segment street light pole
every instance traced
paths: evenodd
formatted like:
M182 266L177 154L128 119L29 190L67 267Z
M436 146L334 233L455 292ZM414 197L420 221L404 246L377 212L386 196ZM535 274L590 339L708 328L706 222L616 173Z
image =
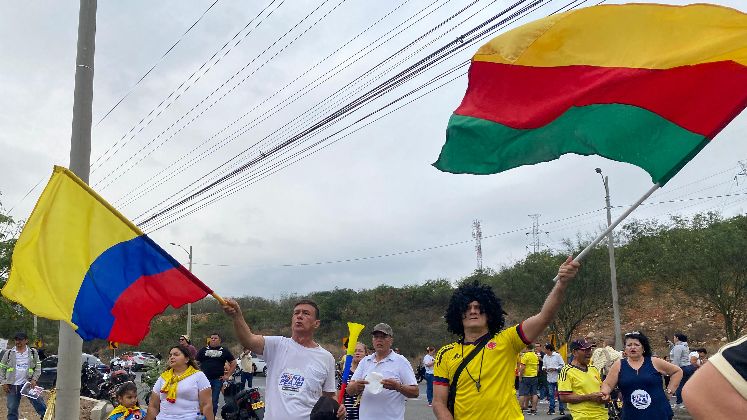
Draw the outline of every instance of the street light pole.
M187 334L191 339L191 332L192 316L191 303L190 301L187 305L187 310L188 314L187 321ZM193 250L193 248L191 244L189 247L189 253L188 251L189 257L188 269L191 273L192 272Z
M177 246L183 250L188 253L189 258L188 265L188 270L192 273L193 255L193 248L190 244L188 252L182 245L172 242L171 241L171 245ZM191 339L191 332L192 316L191 303L187 303L187 312L188 312L186 333Z
M615 339L615 348L620 351L623 346L620 315L618 299L618 293L616 275L616 268L612 230L608 235L608 247L610 271L611 290L612 296ZM612 224L611 212L611 208L608 177L603 175L601 168L596 168L595 171L600 174L604 185L608 227Z

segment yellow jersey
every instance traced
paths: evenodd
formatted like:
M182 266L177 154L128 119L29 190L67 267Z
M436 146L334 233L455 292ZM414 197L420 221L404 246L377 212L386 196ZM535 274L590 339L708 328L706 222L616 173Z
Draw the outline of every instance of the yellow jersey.
M514 384L516 356L528 343L519 324L495 334L461 372L457 384L454 412L454 420L477 420L488 419L523 420L523 415L517 401ZM465 343L455 342L442 347L436 355L434 370L434 386L449 386L457 369L463 360L475 347L474 343Z
M571 364L565 364L559 373L558 380L558 394L562 395L566 394L575 394L582 395L600 392L601 388L601 379L599 371L593 365L589 365L586 372ZM586 401L579 403L566 403L571 412L574 420L608 420L608 412L604 405L590 401Z
M524 365L523 377L536 377L538 374L539 359L537 355L532 351L526 351L521 358L520 363Z

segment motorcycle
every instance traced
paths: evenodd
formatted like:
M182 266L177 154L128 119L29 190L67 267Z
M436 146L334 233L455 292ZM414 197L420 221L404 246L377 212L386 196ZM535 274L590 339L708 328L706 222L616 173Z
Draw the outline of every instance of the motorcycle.
M223 394L225 403L221 410L221 418L225 420L264 420L264 415L265 405L257 388L251 388L242 390L240 384L228 382L223 390Z
M101 386L104 381L104 375L94 366L87 363L83 363L81 369L81 382L80 395L91 398L98 398L101 390Z
M105 377L100 386L97 398L101 400L108 400L116 407L118 404L116 393L119 386L126 382L135 382L135 375L127 370L117 370Z
M418 384L425 378L426 371L425 367L421 362L416 369L415 374L416 380Z

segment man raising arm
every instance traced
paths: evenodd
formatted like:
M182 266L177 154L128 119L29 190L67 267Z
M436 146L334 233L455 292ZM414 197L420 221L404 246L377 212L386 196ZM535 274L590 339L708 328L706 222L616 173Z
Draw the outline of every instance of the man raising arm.
M310 417L312 409L321 396L335 398L336 392L334 357L314 341L315 331L320 327L319 309L317 303L306 299L298 301L294 307L291 322L291 338L276 336L261 336L252 332L243 317L238 303L231 299L226 299L225 312L232 318L237 336L243 346L258 354L263 355L267 363L266 393L265 397L266 407L265 420L306 420ZM337 414L339 419L344 419L346 414L344 405L340 405Z
M518 325L503 329L505 320L500 300L489 286L475 282L463 285L454 291L445 315L448 330L461 338L457 342L446 345L437 352L434 372L434 391L433 410L438 420L497 418L515 420L524 419L515 397L514 382L514 372L516 356L523 347L529 344L541 334L556 314L570 280L576 275L580 265L569 257L559 268L559 279L548 296L540 312ZM462 368L458 375L456 373L463 361L475 350L477 351L467 365ZM450 388L454 388L453 411L448 407Z

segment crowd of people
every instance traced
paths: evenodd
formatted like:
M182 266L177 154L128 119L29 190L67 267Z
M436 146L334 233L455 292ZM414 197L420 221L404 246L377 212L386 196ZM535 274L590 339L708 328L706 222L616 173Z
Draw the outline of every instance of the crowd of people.
M454 291L444 315L447 330L459 338L437 350L428 346L424 360L427 402L438 420L499 418L513 420L537 414L539 401L548 401L548 412L577 420L605 420L618 414L623 420L637 419L670 420L673 416L672 405L685 404L694 418L747 418L747 336L730 344L708 359L705 349L690 350L685 334L674 334L668 359L654 356L648 337L639 332L625 334L622 353L610 346L612 340L577 338L569 342L567 363L551 343L544 344L536 342L552 321L564 299L565 291L580 267L569 258L558 269L558 279L539 312L514 325L506 325L502 303L489 286L476 282L463 284ZM265 398L266 420L349 419L404 420L406 400L419 397L419 387L410 362L394 348L395 330L388 323L378 323L371 331L371 349L362 342L356 343L350 379L343 396L339 396L333 355L314 340L323 319L317 304L309 299L296 302L291 317L291 337L265 336L252 332L237 301L227 298L223 310L231 318L236 336L243 349L243 371L251 371L251 353L262 355L267 363ZM185 335L169 349L168 366L153 386L147 411L139 407L135 385L125 384L117 392L118 405L109 418L120 420L216 419L220 392L238 364L235 357L222 343L221 334L212 334L206 347L196 350ZM8 396L9 420L16 420L21 385L35 382L40 372L38 356L27 344L28 339L22 333L16 335L16 346L0 357L0 381ZM43 400L31 401L41 417L44 413ZM251 378L242 379L242 384L251 384Z
M686 335L673 335L668 361L654 356L648 338L640 332L625 334L622 353L611 346L612 340L602 338L595 342L579 337L570 343L567 363L552 345L536 342L555 316L562 302L565 290L580 266L569 258L558 270L558 280L539 312L515 325L506 326L501 302L490 287L476 282L464 284L454 291L445 314L446 328L460 339L437 350L429 346L424 357L427 402L438 420L499 418L517 420L537 413L539 400L548 400L548 414L572 415L575 420L606 420L621 407L620 419L671 419L673 415L670 399L675 398L674 404L686 404L696 418L715 418L708 413L713 403L702 398L705 378L716 386L730 386L731 393L719 409L729 414L718 418L739 418L735 413L747 413L745 367L747 344L744 339L727 347L706 361L706 351L689 351ZM300 300L294 307L291 319L291 337L256 335L247 323L237 302L228 298L224 310L233 322L235 334L245 351L263 355L268 364L265 397L267 419L404 419L406 399L419 396L419 389L411 365L393 346L396 332L389 324L379 323L371 331L371 349L361 342L356 344L350 380L341 405L337 403L334 357L313 339L322 321L318 305L311 300ZM175 417L161 415L171 403L163 384L172 384L177 401L189 402L193 410L199 408L208 420L214 418L217 400L215 390L235 366L232 354L221 346L221 337L214 333L208 346L196 353L205 373L192 379L187 391L176 388L188 373L191 359L182 346L173 347L168 361L175 371L153 388L154 398L146 418L170 419Z

